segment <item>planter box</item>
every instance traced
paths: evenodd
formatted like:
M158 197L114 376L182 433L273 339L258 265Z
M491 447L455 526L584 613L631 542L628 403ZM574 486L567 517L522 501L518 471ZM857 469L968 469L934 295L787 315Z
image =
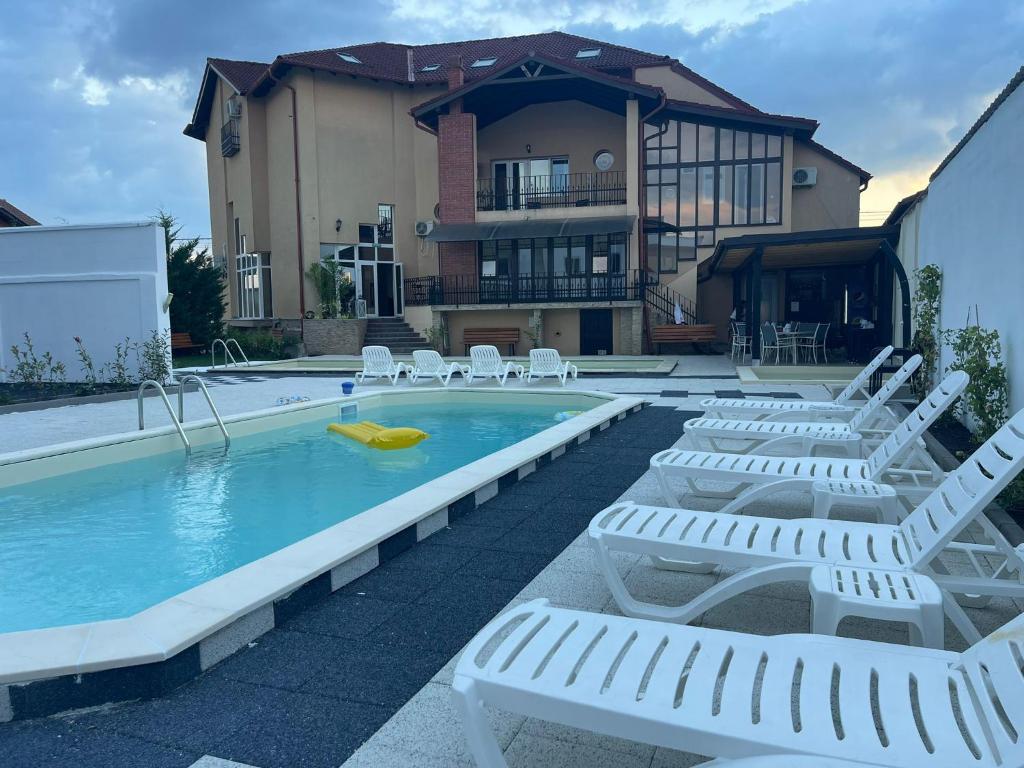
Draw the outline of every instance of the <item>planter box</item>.
M304 321L303 341L307 355L343 354L350 355L360 354L368 322L364 319L315 319Z

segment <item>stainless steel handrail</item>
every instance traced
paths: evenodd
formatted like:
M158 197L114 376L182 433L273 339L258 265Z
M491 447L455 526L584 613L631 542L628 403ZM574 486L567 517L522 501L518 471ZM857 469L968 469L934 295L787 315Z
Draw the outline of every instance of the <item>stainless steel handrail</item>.
M229 448L231 440L225 425L212 399L204 382L196 374L188 374L178 380L179 387L178 394L178 420L179 424L184 423L184 403L185 385L190 381L196 381L208 404L215 420L223 435L225 442L225 449Z
M151 379L141 382L137 396L138 406L139 430L145 430L144 415L144 394L146 389L151 388L156 389L167 410L168 413L185 447L186 455L191 455L191 446L180 421L176 416L163 387L159 382Z
M215 354L218 343L224 348L224 367L228 368L228 359L231 359L231 364L237 366L237 362L226 343L223 339L215 339L211 346L211 368L216 369L216 358Z
M252 365L251 364L247 356L237 340L238 339L230 338L226 340L225 348L233 343L235 348L238 352L246 366ZM233 355L231 359L234 359Z

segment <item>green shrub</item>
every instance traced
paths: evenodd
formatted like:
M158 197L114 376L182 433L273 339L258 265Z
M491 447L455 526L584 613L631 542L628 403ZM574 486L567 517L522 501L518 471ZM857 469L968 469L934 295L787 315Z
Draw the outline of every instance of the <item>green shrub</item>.
M227 338L236 340L250 360L275 360L282 359L284 344L282 340L277 338L267 331L253 330L246 330L231 327L227 328Z

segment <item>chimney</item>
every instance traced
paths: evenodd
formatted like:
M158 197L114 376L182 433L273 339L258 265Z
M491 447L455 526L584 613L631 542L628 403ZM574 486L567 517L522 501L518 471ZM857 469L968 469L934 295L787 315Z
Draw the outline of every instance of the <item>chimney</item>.
M465 82L465 72L463 66L461 55L454 55L449 60L447 69L448 87L449 91L455 90L462 87Z

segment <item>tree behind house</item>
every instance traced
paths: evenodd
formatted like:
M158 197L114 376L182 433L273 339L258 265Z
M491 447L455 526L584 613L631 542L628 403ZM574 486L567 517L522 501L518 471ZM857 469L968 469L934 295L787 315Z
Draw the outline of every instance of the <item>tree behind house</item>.
M223 335L224 293L225 285L223 271L213 265L207 249L198 250L199 238L185 239L180 238L181 229L172 215L160 210L155 219L164 228L167 257L168 289L174 296L170 306L170 322L173 333L188 333L195 344L208 348L212 341Z

